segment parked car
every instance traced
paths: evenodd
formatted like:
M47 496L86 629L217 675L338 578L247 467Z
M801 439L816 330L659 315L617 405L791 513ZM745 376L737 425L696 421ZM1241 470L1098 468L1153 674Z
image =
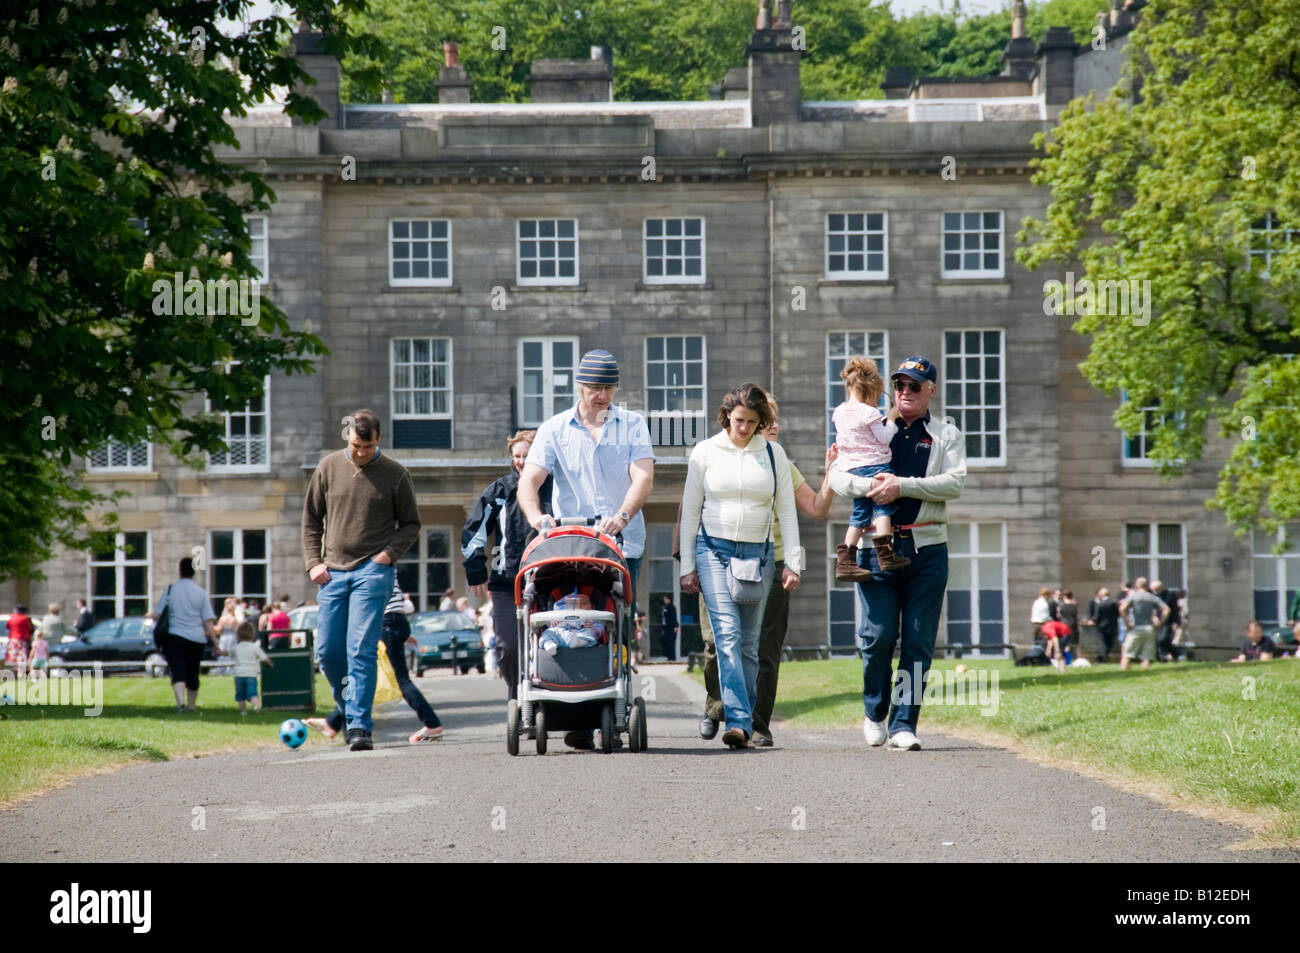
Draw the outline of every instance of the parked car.
M461 674L467 674L472 667L482 674L486 669L484 648L480 628L464 614L456 611L424 611L410 616L411 633L417 642L412 670L414 677L420 677L425 669L439 667L458 667Z
M166 662L153 643L153 619L140 616L101 620L80 637L64 635L64 641L50 646L49 668L53 670L63 668L69 663L96 662L135 663L153 677L159 677L167 672Z

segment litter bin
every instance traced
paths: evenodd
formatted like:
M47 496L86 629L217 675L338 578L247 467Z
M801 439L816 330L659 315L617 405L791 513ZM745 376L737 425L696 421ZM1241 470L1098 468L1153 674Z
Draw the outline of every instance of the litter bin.
M262 645L273 663L262 668L261 691L263 709L274 710L299 710L311 712L315 710L314 631L307 629L273 630L261 634Z

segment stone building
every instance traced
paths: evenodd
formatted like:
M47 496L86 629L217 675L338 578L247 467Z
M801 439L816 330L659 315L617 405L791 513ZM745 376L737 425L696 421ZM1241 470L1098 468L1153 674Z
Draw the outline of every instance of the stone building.
M1175 483L1162 483L1145 460L1143 435L1124 438L1110 422L1116 402L1092 390L1076 370L1087 344L1043 308L1045 273L1029 273L1014 260L1015 234L1024 216L1042 216L1049 196L1029 183L1031 142L1076 94L1113 85L1138 1L1104 18L1106 50L1078 47L1063 27L1035 47L1017 17L1000 76L936 80L889 73L879 100L810 103L800 97L798 36L784 1L772 15L764 2L741 68L729 71L710 102L613 102L613 57L601 47L589 59L535 62L531 104L473 103L472 82L448 43L437 105L351 105L339 101L339 65L306 33L294 45L330 118L318 126L293 125L274 108L242 119L234 160L263 166L278 198L270 214L252 222L267 293L296 323L319 332L330 349L313 376L269 379L265 397L229 419L231 451L196 473L154 448L109 447L88 464L88 480L132 491L119 513L131 554L69 555L47 566L48 580L5 587L35 604L92 593L97 615L136 614L173 578L176 559L204 546L211 594L311 598L298 543L303 488L320 455L341 447L340 418L358 407L374 408L386 425L383 447L412 470L425 529L398 573L420 608L434 607L444 587L465 590L458 533L481 488L508 469L505 437L573 403L572 371L584 350L607 347L621 363L620 401L648 415L658 454L639 604L648 607L670 592L681 606L684 650L698 638L696 597L680 594L669 543L691 443L710 432L721 395L746 379L769 384L781 402L784 446L819 485L831 409L843 397L837 374L846 356L864 352L890 367L918 352L940 365L938 414L952 416L966 433L970 472L964 496L950 507L951 576L941 641L996 645L1026 641L1029 606L1041 584L1070 586L1085 605L1093 590L1142 573L1190 590L1196 636L1231 634L1300 582L1297 559L1256 555L1205 508L1223 448ZM853 650L855 598L828 573L850 508L839 500L830 524L800 521L810 566L793 601L789 645Z

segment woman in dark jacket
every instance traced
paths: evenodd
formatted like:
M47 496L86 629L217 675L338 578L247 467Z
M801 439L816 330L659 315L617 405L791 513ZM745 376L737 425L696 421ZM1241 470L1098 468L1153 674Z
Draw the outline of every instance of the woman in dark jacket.
M513 467L511 472L490 484L483 492L462 530L462 552L467 582L477 598L484 598L490 591L498 667L508 686L508 699L516 698L518 678L518 638L514 599L514 583L524 549L535 534L517 504L516 495L519 477L536 434L536 430L523 430L511 436L507 444ZM539 492L543 511L549 514L550 478ZM489 539L495 533L497 544L489 550Z

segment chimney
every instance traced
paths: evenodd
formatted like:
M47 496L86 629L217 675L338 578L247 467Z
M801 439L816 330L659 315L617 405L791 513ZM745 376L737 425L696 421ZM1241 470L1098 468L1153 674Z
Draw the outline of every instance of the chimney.
M1013 9L1013 17L1011 31L1011 39L1004 51L1002 62L1002 75L1028 80L1037 66L1033 41L1025 35L1025 20L1026 12L1024 0L1016 0Z
M575 59L546 59L534 61L528 78L531 102L538 103L613 102L613 52L608 46L592 46L589 60Z
M463 104L471 102L472 84L468 78L466 69L458 64L458 44L454 42L443 42L444 65L440 68L438 80L435 84L438 94L440 104Z
M801 101L800 78L801 51L794 48L794 35L790 17L790 0L778 0L777 17L767 29L760 25L770 18L769 0L760 0L756 26L746 50L748 61L747 85L752 125L756 127L780 123L799 122Z
M899 67L891 67L886 69L885 76L880 88L884 91L886 99L904 99L908 97L914 78L910 69Z
M296 91L315 100L328 116L319 123L321 129L338 129L341 108L340 97L340 65L337 57L325 50L323 33L311 32L306 21L300 21L297 32L292 37L292 49L300 67L315 81L315 85L299 84ZM291 118L292 125L303 125L302 118L296 116Z
M1075 44L1070 28L1061 26L1049 27L1036 52L1041 59L1039 78L1046 106L1062 107L1074 97L1074 56Z

